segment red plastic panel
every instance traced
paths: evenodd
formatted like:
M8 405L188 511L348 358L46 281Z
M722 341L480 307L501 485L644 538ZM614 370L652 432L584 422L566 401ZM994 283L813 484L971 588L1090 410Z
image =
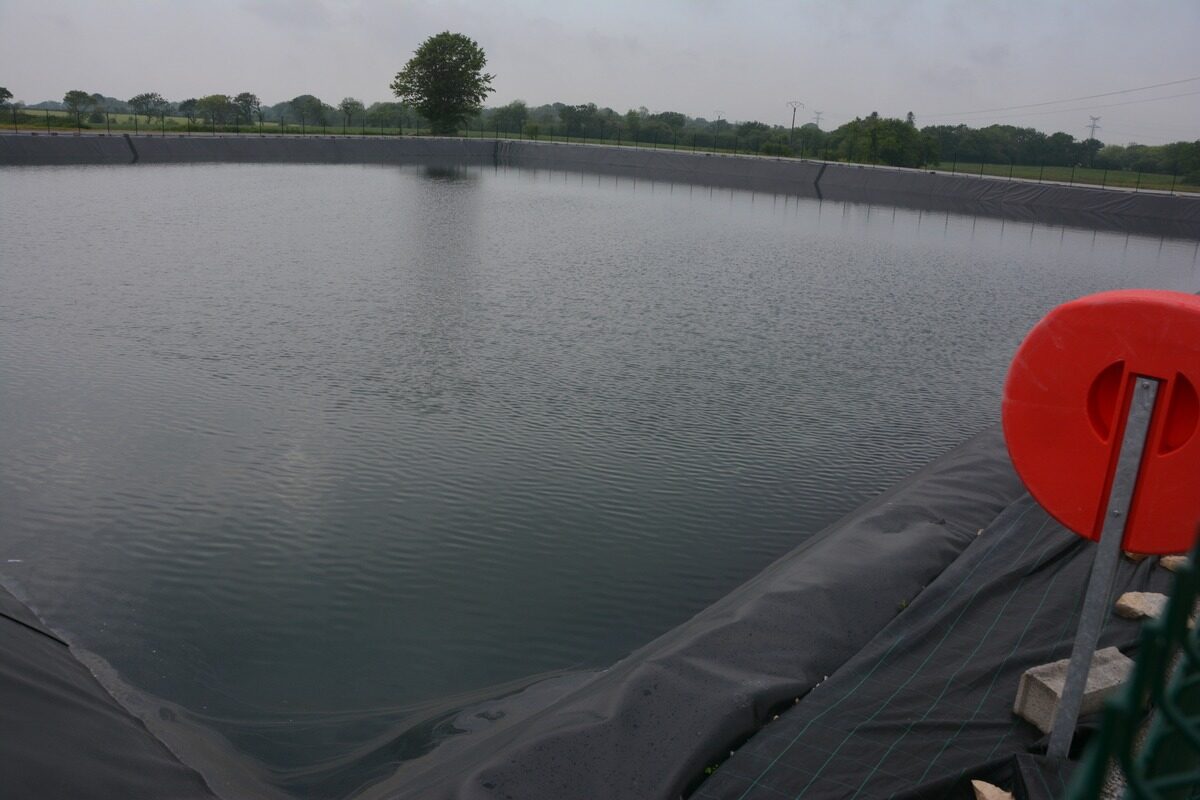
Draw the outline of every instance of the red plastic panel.
M1200 519L1200 296L1166 291L1130 290L1095 294L1058 306L1033 328L1016 353L1005 384L1002 413L1006 441L1014 466L1033 497L1061 523L1085 538L1098 540L1135 376L1156 378L1160 383L1123 545L1126 551L1150 554L1178 553L1193 544Z

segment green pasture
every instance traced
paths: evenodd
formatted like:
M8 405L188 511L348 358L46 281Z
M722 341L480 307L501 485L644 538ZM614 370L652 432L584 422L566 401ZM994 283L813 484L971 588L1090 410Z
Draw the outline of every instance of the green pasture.
M1200 192L1200 186L1183 183L1182 177L1169 174L1115 170L1106 170L1082 167L992 164L942 162L933 169L960 174L991 176L1049 182L1135 189L1195 192Z

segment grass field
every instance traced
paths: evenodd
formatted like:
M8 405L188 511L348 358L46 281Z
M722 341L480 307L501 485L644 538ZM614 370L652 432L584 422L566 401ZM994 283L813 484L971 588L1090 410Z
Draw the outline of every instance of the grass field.
M965 163L944 162L934 168L943 171L953 171L958 174L1009 177L1029 180L1133 189L1160 190L1193 193L1200 192L1200 186L1184 183L1174 175L1158 173L1138 173L1129 171L1107 170L1079 167L1044 166Z

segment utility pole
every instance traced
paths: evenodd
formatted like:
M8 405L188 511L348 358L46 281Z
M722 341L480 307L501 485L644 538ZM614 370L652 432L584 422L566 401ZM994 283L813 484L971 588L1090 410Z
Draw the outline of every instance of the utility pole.
M823 112L821 111L814 111L813 115L817 129L820 130L820 122Z
M1095 139L1095 131L1102 127L1097 123L1101 117L1097 116L1089 116L1090 122L1086 127L1090 130L1089 139Z
M788 102L786 105L792 109L792 114L791 127L789 133L789 146L791 146L794 141L794 134L795 120L797 109L805 106L803 102L796 100Z

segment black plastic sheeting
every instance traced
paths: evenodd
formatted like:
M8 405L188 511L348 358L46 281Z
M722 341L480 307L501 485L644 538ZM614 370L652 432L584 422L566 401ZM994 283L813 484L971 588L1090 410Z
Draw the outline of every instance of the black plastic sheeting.
M1011 505L980 537L867 646L793 707L735 752L692 796L700 800L739 798L973 798L968 781L978 777L1012 789L1020 781L1027 795L1050 796L1063 784L1061 764L1014 761L1014 755L1045 750L1042 733L1011 713L1020 677L1027 668L1068 657L1095 548L1055 522L1027 495ZM1169 591L1170 572L1156 567L1157 558L1135 564L1123 558L1115 583L1114 597L1125 591ZM1111 615L1101 640L1101 647L1116 646L1129 653L1136 645L1141 624Z
M30 611L8 593L0 589L0 796L7 798L144 799L211 800L215 797L199 774L185 766L133 716L123 709L72 654L67 644L46 629Z
M557 700L534 708L521 695L464 711L452 727L473 732L452 738L361 795L374 798L519 798L523 800L585 798L644 800L679 797L712 762L754 733L782 707L804 695L847 662L901 614L902 607L947 568L1007 506L1023 494L997 430L986 431L812 539L697 616Z
M1104 229L1145 235L1200 238L1200 197L1152 192L1138 192L897 168L699 152L686 149L570 144L542 141L407 137L207 135L157 135L149 131L139 135L0 135L0 166L156 163L421 163L432 159L530 169L563 170L867 204L883 204L923 210L1001 218L1033 223Z

